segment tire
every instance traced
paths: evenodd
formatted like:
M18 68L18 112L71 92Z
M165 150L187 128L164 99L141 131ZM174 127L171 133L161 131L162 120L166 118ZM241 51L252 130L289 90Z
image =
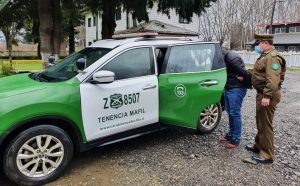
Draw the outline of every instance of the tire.
M22 132L13 139L6 149L3 158L3 162L4 172L11 181L19 185L42 185L58 178L69 164L73 156L73 145L71 139L65 131L55 126L47 125L43 125L30 128Z
M215 128L219 125L222 113L222 111L221 104L217 103L219 104L213 104L205 108L199 115L199 117L197 127L197 132L201 134L204 134L212 132Z

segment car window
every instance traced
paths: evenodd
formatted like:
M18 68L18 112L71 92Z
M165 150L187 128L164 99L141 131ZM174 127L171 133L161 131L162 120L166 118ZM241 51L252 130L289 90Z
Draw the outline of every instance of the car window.
M155 56L157 64L158 72L161 73L162 71L163 63L165 56L166 53L168 48L166 47L162 48L156 48L155 51Z
M109 52L111 51L111 49L101 48L96 48L88 47L90 48L86 48L67 57L60 62L56 64L52 67L47 69L42 72L37 74L37 73L31 75L30 77L33 79L38 80L43 79L43 81L52 82L58 82L67 80L77 75L78 74L78 70L76 65L76 61L81 58L85 58L86 60L86 67L90 66L92 64L101 58Z
M130 78L143 76L150 75L155 73L154 66L153 58L151 55L151 49L149 48L141 48L137 49L133 49L125 52L115 58L103 67L101 70L106 70L111 71L115 73L115 79L118 80Z
M200 44L198 45L192 45L176 46L172 47L170 53L169 57L165 71L167 73L175 73L192 72L209 71L212 69L212 65L214 60L215 52L215 48L214 44Z

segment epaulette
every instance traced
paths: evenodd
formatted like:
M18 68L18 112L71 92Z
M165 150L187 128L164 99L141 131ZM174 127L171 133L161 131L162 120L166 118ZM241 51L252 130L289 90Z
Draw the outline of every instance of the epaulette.
M273 57L277 57L278 55L275 51L271 51L273 52L270 52L270 55Z

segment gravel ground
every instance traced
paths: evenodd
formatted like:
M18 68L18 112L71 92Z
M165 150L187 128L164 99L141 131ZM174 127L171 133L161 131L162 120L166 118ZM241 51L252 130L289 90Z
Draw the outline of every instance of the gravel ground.
M70 167L62 177L48 185L92 185L126 185L130 186L135 185L190 185L194 186L201 185L300 185L300 140L297 138L300 130L300 88L299 84L300 78L300 73L289 72L284 83L283 90L283 98L276 111L275 118L275 136L276 158L275 162L270 165L255 165L243 163L242 159L254 155L244 150L245 145L254 141L254 137L256 133L255 114L255 90L248 91L243 104L243 137L241 145L237 148L233 150L226 149L218 140L219 136L227 131L227 125L228 121L226 113L224 112L219 126L213 133L205 135L197 135L190 131L174 129L170 129L138 138L99 148L83 153L74 158ZM3 175L0 179L0 185L12 185Z

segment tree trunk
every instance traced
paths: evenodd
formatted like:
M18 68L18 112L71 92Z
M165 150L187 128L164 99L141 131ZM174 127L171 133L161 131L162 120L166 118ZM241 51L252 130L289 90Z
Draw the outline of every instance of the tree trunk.
M8 51L8 56L9 60L10 68L12 68L12 38L11 31L12 25L6 25L5 29L3 29L3 33L5 37L6 43L6 47Z
M126 10L126 29L129 29L130 27L130 19L129 12L130 11Z
M42 0L44 1L39 1L38 12L39 12L40 26L39 31L40 35L41 49L41 56L46 68L48 62L48 58L51 54L56 56L60 53L61 33L60 34L61 26L61 17L60 4L60 0Z
M73 53L74 51L75 53L75 33L73 23L71 19L69 22L69 55Z
M116 0L112 0L108 1L104 0L106 1L103 1L103 5L102 20L102 39L110 39L114 33L116 26L115 18L116 6L117 5Z
M37 44L37 58L40 59L41 59L41 44L39 41Z
M53 10L52 9L53 21L53 25L54 25L52 37L53 43L53 54L58 55L60 54L61 35L61 9L60 0L52 0Z
M95 27L96 25L96 41L100 40L99 39L99 23L98 25L99 19L99 15L98 10L96 14L95 16L96 16L95 20L96 22Z
M137 27L137 20L135 14L132 14L132 17L133 27Z
M54 24L53 26L52 11L52 0L42 0L44 1L39 1L38 11L39 11L40 26L39 31L41 43L41 56L44 63L48 62L48 57L52 54L53 50L52 35Z

